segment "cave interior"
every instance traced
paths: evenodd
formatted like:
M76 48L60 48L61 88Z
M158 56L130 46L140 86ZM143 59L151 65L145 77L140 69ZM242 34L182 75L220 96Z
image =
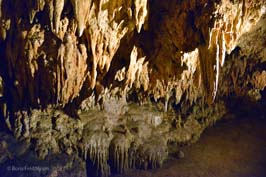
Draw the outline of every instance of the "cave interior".
M0 176L42 176L49 177L66 176L127 177L167 176L180 177L213 176L222 177L226 176L259 177L266 176L266 4L265 0L101 0L0 0Z

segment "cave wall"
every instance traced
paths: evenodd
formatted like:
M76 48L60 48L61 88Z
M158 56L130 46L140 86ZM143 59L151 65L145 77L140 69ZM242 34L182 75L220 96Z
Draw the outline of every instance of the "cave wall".
M50 0L15 1L1 0L0 5L1 33L0 37L1 73L0 86L2 110L4 117L12 116L13 113L22 110L28 111L33 108L44 109L48 106L60 108L89 110L96 107L106 109L112 100L126 102L132 101L140 103L151 102L158 104L158 108L166 112L175 106L179 109L201 103L213 104L218 92L220 98L233 93L240 96L255 94L265 89L265 71L263 67L265 61L264 38L265 1L210 1L206 0L196 1L147 1L143 0L135 1L62 1Z
M1 63L1 94L2 116L16 120L14 113L23 110L28 112L32 109L44 109L51 107L60 109L65 108L70 115L75 115L76 110L107 109L114 102L135 102L142 104L149 102L156 103L159 109L166 112L170 110L186 113L195 104L210 105L224 96L228 96L233 93L240 96L256 94L265 89L265 70L259 65L265 61L264 38L265 1L231 1L227 0L217 1L202 0L198 1L149 1L145 0L131 1L106 1L45 0L15 1L1 0L0 5L1 33L0 37ZM256 39L261 39L259 44Z
M129 168L160 167L167 156L167 142L186 143L196 141L205 128L213 124L227 112L233 98L243 98L255 102L265 102L266 70L266 3L262 0L244 0L240 1L224 0L182 0L136 0L132 1L119 0L0 0L0 105L1 117L0 126L5 125L14 135L16 139L30 141L39 158L44 159L49 152L56 153L63 152L70 154L78 152L85 160L89 159L96 165L100 176L109 176L111 167L122 173ZM108 164L108 157L116 166ZM137 103L139 107L134 107L129 103ZM133 159L137 154L139 159ZM146 163L145 157L150 157ZM158 157L156 151L160 152Z

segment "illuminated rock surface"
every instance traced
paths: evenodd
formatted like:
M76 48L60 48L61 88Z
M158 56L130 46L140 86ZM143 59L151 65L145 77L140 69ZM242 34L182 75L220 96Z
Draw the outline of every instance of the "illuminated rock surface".
M18 141L30 143L39 158L44 159L51 154L65 153L71 156L75 154L92 166L96 176L108 176L113 172L123 173L131 168L146 169L161 167L168 155L168 143L180 144L196 142L205 128L212 125L229 111L230 99L243 97L252 102L265 102L266 70L266 3L262 0L250 1L210 0L191 1L165 0L133 0L18 0L12 1L0 0L0 96L1 128L9 130Z

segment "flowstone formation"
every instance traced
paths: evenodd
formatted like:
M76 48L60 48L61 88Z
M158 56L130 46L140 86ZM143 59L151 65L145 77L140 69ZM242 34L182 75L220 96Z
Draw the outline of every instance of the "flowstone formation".
M262 0L244 0L240 1L224 0L182 0L72 0L0 0L0 127L11 132L17 140L29 143L41 160L52 154L64 153L81 157L87 164L87 170L96 176L108 176L113 172L123 173L132 168L144 169L159 168L168 157L168 144L187 144L197 140L206 127L211 126L228 111L229 100L233 98L245 98L258 103L265 102L266 72L265 64L266 2Z
M122 105L116 109L120 112L120 114L114 113L107 110L97 110L79 113L80 119L73 119L61 111L51 108L42 111L36 110L32 110L30 114L23 112L18 115L14 133L16 139L30 145L36 153L39 159L45 159L51 154L65 153L71 156L78 156L84 160L92 170L88 172L90 175L101 176L109 176L112 172L119 173L123 173L130 169L152 169L161 167L168 156L168 143L189 143L198 139L203 130L220 118L220 114L224 114L226 110L225 106L221 103L215 105L215 108L208 108L203 111L196 107L194 109L194 113L188 116L186 120L179 120L180 122L173 122L173 117L157 110L157 108L151 105L144 105L140 108L137 104ZM27 152L26 150L19 155L14 152L14 156L20 156Z

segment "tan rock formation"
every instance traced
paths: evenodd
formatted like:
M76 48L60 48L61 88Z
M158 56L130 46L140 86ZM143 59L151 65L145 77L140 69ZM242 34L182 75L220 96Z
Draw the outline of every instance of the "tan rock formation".
M17 139L33 139L36 152L40 158L45 158L50 150L54 153L63 152L70 154L77 152L87 160L91 160L100 176L109 176L111 167L121 173L130 168L156 168L161 166L167 155L167 142L182 143L196 141L204 129L219 120L226 111L225 97L232 95L236 97L246 97L254 101L262 101L266 83L265 65L266 59L265 40L266 26L266 2L259 0L252 1L248 0L237 1L227 0L186 0L180 1L174 0L30 0L0 0L0 106L6 124ZM145 109L132 108L131 102L144 106ZM108 164L109 151L112 151L110 159L115 165ZM151 107L155 106L157 110L146 109L147 104ZM72 119L71 115L80 119Z

